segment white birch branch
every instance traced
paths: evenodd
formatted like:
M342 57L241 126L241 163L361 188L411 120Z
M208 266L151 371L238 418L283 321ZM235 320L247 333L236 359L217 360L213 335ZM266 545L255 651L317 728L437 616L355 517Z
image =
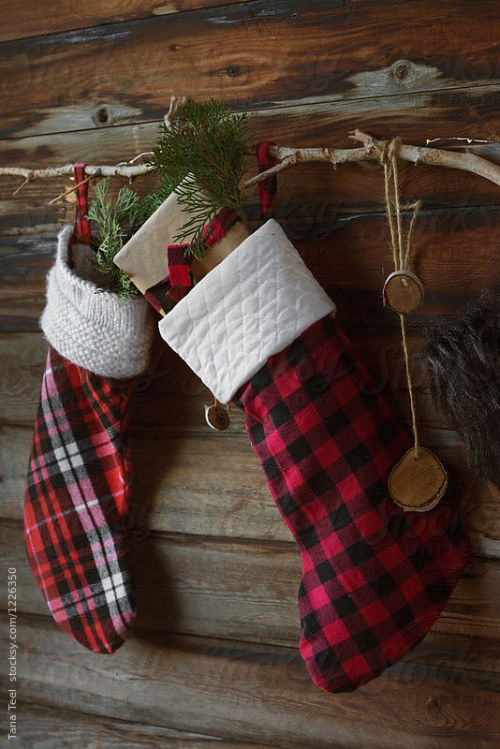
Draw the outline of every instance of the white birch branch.
M349 149L324 148L294 148L282 146L271 146L269 153L279 160L276 165L246 181L244 186L251 186L270 176L302 162L329 162L334 166L345 163L379 159L379 155L384 143L359 130L355 130L350 137L363 143L361 147ZM398 158L417 164L441 166L467 171L478 175L500 186L500 166L486 159L469 152L446 151L441 149L401 144L398 151ZM155 168L150 164L134 165L130 162L113 165L86 165L85 173L90 176L106 176L132 178L150 173ZM32 169L20 167L0 167L0 175L11 175L24 177L26 181L69 175L73 174L74 164L67 164L62 166L43 169Z
M350 137L363 143L363 147L350 149L318 148L294 148L279 146L270 147L269 154L278 159L278 164L248 180L245 184L249 186L259 182L268 177L301 162L328 161L334 166L349 162L356 162L368 160L379 160L379 155L383 145L383 141L378 141L359 130L355 130ZM398 157L403 160L412 162L458 169L474 173L500 186L500 166L486 159L469 152L460 152L424 147L401 144L398 151Z
M92 165L87 164L85 168L85 174L92 176L119 176L129 178L144 175L152 171L154 167L150 164L132 165ZM10 175L23 177L29 181L37 179L42 179L69 175L73 175L75 165L70 163L62 166L42 169L32 169L21 167L0 167L0 175Z

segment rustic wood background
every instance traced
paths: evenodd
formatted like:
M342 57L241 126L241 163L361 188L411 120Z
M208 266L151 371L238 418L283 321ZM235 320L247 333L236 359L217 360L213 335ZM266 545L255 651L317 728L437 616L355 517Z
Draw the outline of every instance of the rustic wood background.
M354 694L326 695L311 684L297 651L299 628L296 600L300 571L299 554L278 514L237 412L225 434L212 433L203 422L205 390L185 366L158 341L159 364L134 424L134 553L139 613L130 641L112 657L88 653L52 623L25 557L22 528L23 485L46 348L37 324L58 227L73 216L73 202L47 203L68 185L68 179L29 183L14 197L19 178L0 178L1 215L0 390L2 565L18 568L20 663L19 747L61 747L287 747L298 749L336 747L495 747L499 746L500 632L500 495L492 486L479 483L466 467L460 441L431 403L424 372L413 355L422 438L451 468L453 487L473 537L475 556L445 611L424 642L403 661ZM406 142L425 145L427 138L471 137L491 142L474 150L495 159L499 155L500 9L496 1L383 0L305 1L143 0L32 0L18 4L0 0L0 165L49 166L78 160L112 164L150 149L171 94L220 98L236 111L248 111L251 136L285 145L349 145L348 131L357 126L379 137L401 136ZM396 316L381 308L380 289L391 264L380 167L369 163L334 168L305 164L281 175L277 216L322 285L338 303L339 318L388 398L410 423ZM421 342L424 326L490 285L498 274L499 188L477 177L441 168L401 166L403 198L424 200L414 239L416 266L426 288L425 304L409 322L413 352ZM255 227L259 219L255 191L248 194L248 218ZM7 657L7 625L3 615L0 638L4 665ZM145 192L151 182L142 177L134 185Z

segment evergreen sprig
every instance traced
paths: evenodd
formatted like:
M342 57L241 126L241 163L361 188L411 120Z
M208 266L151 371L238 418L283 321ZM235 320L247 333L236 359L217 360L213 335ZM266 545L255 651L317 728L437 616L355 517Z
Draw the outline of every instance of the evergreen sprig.
M109 176L98 183L95 190L95 196L89 207L88 219L96 223L100 240L95 257L89 258L91 263L103 273L110 291L117 294L123 298L132 298L139 293L137 288L126 274L113 263L114 257L122 247L130 232L131 217L136 216L139 210L140 202L139 196L134 191L127 187L122 187L119 192L113 204L108 198Z
M205 225L213 219L218 209L226 205L242 212L242 200L239 185L247 168L249 145L246 129L245 115L234 115L220 102L213 99L207 102L187 102L178 109L177 115L168 127L162 124L152 163L161 178L155 190L141 199L137 193L128 187L121 188L114 202L108 196L110 178L105 178L97 184L94 198L89 206L88 219L95 222L99 238L95 257L89 260L103 273L109 290L124 298L132 298L140 293L127 275L115 265L114 258L126 242L168 197L174 190L179 196L179 202L190 216L174 238L178 243L188 243L190 251L197 257L203 257L208 248L202 236Z
M203 257L208 248L202 237L203 227L213 219L218 209L227 205L240 213L242 209L242 199L239 185L248 165L249 143L246 130L246 114L234 115L220 102L213 99L207 102L187 102L179 108L177 115L168 126L162 124L158 142L154 150L154 163L158 171L170 181L179 197L179 202L190 217L180 229L175 239L178 243L189 242L189 250L197 257Z
M89 206L88 219L95 222L99 238L95 257L90 257L90 262L103 273L109 290L123 298L131 298L138 295L139 291L129 278L114 262L114 258L126 242L167 198L173 191L175 184L170 177L163 177L154 191L141 199L137 193L128 187L121 187L114 203L108 198L110 177L101 180L96 187L94 198Z

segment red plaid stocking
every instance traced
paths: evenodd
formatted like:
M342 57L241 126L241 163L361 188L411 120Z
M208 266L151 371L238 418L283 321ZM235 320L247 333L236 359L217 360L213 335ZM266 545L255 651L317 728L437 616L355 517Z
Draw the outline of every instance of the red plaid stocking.
M122 301L90 280L92 273L85 256L90 251L85 246L71 243L73 228L67 225L60 233L56 261L48 276L47 301L41 320L41 326L50 344L35 427L26 485L24 519L27 554L42 592L55 621L78 641L95 652L111 653L122 644L134 614L131 578L128 555L130 542L127 525L128 507L131 490L126 428L131 408L131 397L137 377L146 368L152 339L152 319L145 300Z
M248 435L266 473L268 484L284 519L297 542L302 558L302 580L299 590L299 607L302 625L300 650L315 684L328 691L349 691L375 677L419 642L434 623L463 570L470 551L467 535L460 521L455 502L445 500L428 514L405 513L390 500L387 490L387 474L411 443L385 401L373 391L368 375L333 318L334 305L314 279L276 221L270 219L197 284L159 324L161 335L201 377L220 402L235 401L245 412Z

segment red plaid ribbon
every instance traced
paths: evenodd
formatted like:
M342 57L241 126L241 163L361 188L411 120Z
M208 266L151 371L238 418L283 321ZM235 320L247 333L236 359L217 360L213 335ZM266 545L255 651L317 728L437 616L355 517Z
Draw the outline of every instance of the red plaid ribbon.
M78 241L86 244L90 244L91 240L90 224L87 218L88 210L88 181L86 181L85 169L86 164L82 162L74 163L74 173L75 185L77 185L76 191L77 201L76 208L75 227L72 241Z
M188 243L178 245L168 245L167 250L167 260L168 274L158 283L146 290L144 297L159 313L162 309L166 314L187 294L192 287L194 282L191 270L191 265L194 257L188 250ZM231 208L224 207L216 215L213 220L206 225L203 231L203 239L207 245L212 246L226 235L229 230L240 218L239 214Z
M167 246L167 262L168 272L167 276L155 285L146 290L144 294L145 299L150 303L157 312L163 311L167 313L185 296L193 285L193 279L191 269L191 264L194 257L187 251L189 244L181 244Z
M273 175L258 183L258 189L263 219L267 219L273 216L276 202L277 184L277 175ZM277 164L277 159L269 155L269 148L275 144L269 141L260 142L256 147L256 152L259 165L259 174Z
M223 238L232 227L240 218L239 214L233 209L229 207L224 207L219 210L213 220L206 225L202 233L203 239L208 246L212 246Z

